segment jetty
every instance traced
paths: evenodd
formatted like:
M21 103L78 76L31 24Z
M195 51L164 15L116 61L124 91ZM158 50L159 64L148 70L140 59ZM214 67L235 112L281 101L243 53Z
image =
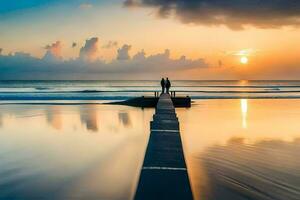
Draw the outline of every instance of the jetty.
M179 122L176 114L174 105L170 95L165 93L160 95L156 105L155 113L153 117L153 121L151 121L150 126L151 131L145 156L135 196L135 200L175 200L180 199L189 200L193 198L183 151L179 128Z
M156 107L158 104L160 98L158 94L156 92L154 96L144 96L132 98L129 99L124 101L110 102L106 104L109 104L123 105L136 107L147 108ZM168 95L172 102L174 107L184 107L188 108L191 107L191 98L188 96L175 96L175 92L174 95Z

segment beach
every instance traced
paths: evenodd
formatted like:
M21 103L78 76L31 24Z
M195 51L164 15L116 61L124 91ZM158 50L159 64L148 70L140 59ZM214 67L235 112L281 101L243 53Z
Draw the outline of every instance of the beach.
M300 0L225 0L59 0L2 0L0 7L0 200L300 200Z
M151 95L160 88L155 81L129 81L67 82L59 81L57 82L30 82L0 83L0 153L0 198L25 199L133 199L137 185L149 136L150 122L155 110L151 108L139 108L124 106L102 104L107 102L121 100L143 95ZM174 90L181 91L176 95L191 95L193 103L191 108L175 108L180 124L180 130L186 162L194 199L225 199L264 199L296 200L300 194L300 163L298 157L300 146L300 126L299 122L300 108L299 92L300 82L277 81L253 82L216 82L174 81Z

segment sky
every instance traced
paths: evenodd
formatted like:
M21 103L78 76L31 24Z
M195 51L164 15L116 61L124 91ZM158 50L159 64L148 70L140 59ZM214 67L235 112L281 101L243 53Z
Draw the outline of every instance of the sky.
M219 0L106 0L0 0L0 79L150 79L154 79L164 76L168 76L173 79L231 79L300 79L300 2L296 0L229 0L225 1Z

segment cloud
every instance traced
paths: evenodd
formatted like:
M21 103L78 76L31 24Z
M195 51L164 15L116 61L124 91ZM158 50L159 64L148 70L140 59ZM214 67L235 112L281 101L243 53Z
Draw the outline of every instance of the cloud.
M260 52L260 50L250 49L241 49L243 50L233 51L229 51L223 52L226 54L224 55L239 56L252 56Z
M93 7L93 5L89 3L84 3L80 4L79 8L80 6L80 9L89 9Z
M178 59L170 58L170 51L166 50L165 52L147 56L144 50L138 51L131 59L129 56L130 45L123 45L123 47L118 50L118 57L109 62L97 59L98 60L86 60L79 57L75 59L65 60L57 60L56 62L46 59L33 57L29 54L18 52L12 55L0 55L0 80L15 79L15 80L22 79L102 79L110 79L122 77L124 79L136 79L137 77L146 78L157 78L169 74L194 69L206 68L208 66L203 59L187 59L184 55ZM93 47L95 43L88 39L87 42L83 48L85 53L84 56L89 55L90 51L86 51L87 47ZM126 57L126 62L123 61Z
M139 51L138 53L133 56L133 60L145 60L146 58L146 54L144 50Z
M129 50L130 52L131 47L130 45L124 44L122 47L117 50L118 55L117 56L117 60L126 60L130 59Z
M232 29L237 30L243 29L244 27L249 25L260 28L278 28L284 26L300 26L300 1L294 0L225 0L158 0L126 0L124 3L125 6L141 6L157 8L159 17L165 17L174 16L184 23L189 23L205 25L224 25Z
M104 45L101 47L107 49L113 48L118 46L118 42L116 41L109 41Z
M77 45L77 43L75 42L72 43L72 48L75 48Z
M96 58L98 51L98 41L99 41L98 37L92 37L94 38L87 39L85 45L80 50L79 58L86 60L90 60L90 61Z
M82 59L83 55L77 57L79 58L64 60L60 59L52 60L54 59L37 58L23 52L17 52L13 54L5 55L0 55L0 80L15 79L13 80L27 79L31 80L44 79L88 80L109 79L155 79L164 76L168 76L174 79L195 79L234 80L241 79L250 80L257 79L262 80L273 79L298 80L300 77L300 60L293 57L284 62L275 60L271 63L258 62L246 70L237 66L229 66L222 60L216 60L215 65L209 64L202 58L196 59L188 59L184 55L178 58L172 58L168 49L160 53L149 55L143 50L133 53L130 58L130 45L126 44L121 48L116 51L117 57L110 61L106 61L98 59L88 60L90 59ZM90 49L92 45L88 45L92 39L89 39L82 49ZM240 51L229 51L229 56L235 56ZM84 51L87 57L89 51ZM122 53L123 59L120 58Z
M47 51L44 57L44 59L51 60L57 60L62 59L62 53L61 55L62 45L60 41L56 41L55 43L48 45L45 46L45 48Z

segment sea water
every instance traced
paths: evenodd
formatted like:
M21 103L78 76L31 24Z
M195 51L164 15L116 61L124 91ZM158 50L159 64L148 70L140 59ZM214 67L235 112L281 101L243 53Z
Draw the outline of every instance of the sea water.
M154 81L0 81L0 100L119 100L145 95L153 95L155 91L160 91L160 83L159 79ZM177 95L185 96L188 95L194 99L231 98L300 98L300 81L172 81L172 86L171 90L176 91Z
M154 110L121 106L100 104L103 102L119 100L142 95L152 95L161 88L158 81L1 81L0 87L0 198L9 199L133 199L139 176L149 135L149 126ZM299 160L300 144L300 82L296 81L172 81L172 89L177 91L177 95L190 95L193 101L191 108L176 108L190 181L195 199L203 200L262 199L298 200L300 195L300 164Z

